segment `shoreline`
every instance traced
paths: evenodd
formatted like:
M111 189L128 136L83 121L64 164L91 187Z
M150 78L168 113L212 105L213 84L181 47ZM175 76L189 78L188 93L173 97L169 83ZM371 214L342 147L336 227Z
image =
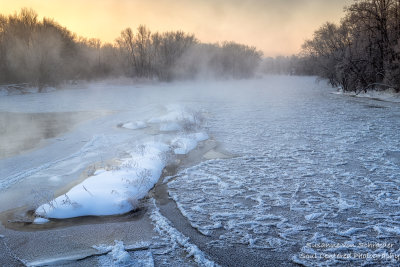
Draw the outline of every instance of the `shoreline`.
M74 264L78 260L86 259L91 260L96 257L96 253L91 246L103 243L109 243L113 240L124 240L124 244L131 245L140 242L149 242L158 235L154 230L154 222L150 219L151 199L155 199L156 202L163 203L174 201L168 197L167 184L163 182L165 178L176 174L180 171L188 167L193 166L207 159L202 156L210 151L218 151L218 145L216 141L210 139L200 143L198 147L186 155L177 157L177 161L170 164L165 167L156 185L151 189L146 198L141 200L139 210L132 211L121 215L105 216L89 216L58 220L52 220L53 222L49 224L40 225L27 222L9 222L4 223L4 216L9 216L15 214L15 210L10 210L2 213L2 217L0 225L0 234L5 237L0 238L0 241L7 245L8 249L0 245L0 252L6 255L7 250L12 251L28 265L31 263L50 262L53 260L62 259L63 263L67 263ZM76 249L59 248L59 238L69 236L70 241L64 241L72 245L76 243L71 241L75 238L81 239L83 236L87 236L87 232L91 232L90 237L85 242L87 245L80 244ZM29 240L26 244L22 245L20 239ZM133 227L136 231L128 233L126 229L130 229ZM81 258L77 259L76 255L83 255ZM114 230L110 231L104 231L105 228ZM21 255L17 252L22 250ZM20 212L24 208L19 208ZM0 265L3 263L0 259ZM92 243L88 244L91 239Z
M176 175L178 171L198 164L207 159L203 157L209 152L215 150L218 145L216 141L210 139L199 143L199 147L185 155L178 155L176 161L169 164L164 168L158 181L145 198L139 201L139 207L127 213L115 215L101 216L85 216L63 219L50 219L49 223L41 224L33 224L34 214L34 210L27 206L19 207L0 212L0 223L6 228L19 231L38 231L78 225L83 225L97 223L127 221L142 215L146 212L148 207L144 204L149 198L154 198L159 201L162 198L169 197L167 191L161 196L158 188L167 185L163 182L166 177ZM93 168L95 170L104 164L115 163L117 159L112 159L104 162L97 162L86 167L81 173L79 178L57 190L55 196L60 196L67 192L72 188L86 179L90 177L87 173L88 170ZM218 152L214 155L225 155L221 152Z

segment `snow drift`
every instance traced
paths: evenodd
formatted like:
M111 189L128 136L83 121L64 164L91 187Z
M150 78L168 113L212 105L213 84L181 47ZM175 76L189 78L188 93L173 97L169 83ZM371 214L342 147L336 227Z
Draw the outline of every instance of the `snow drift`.
M181 155L186 154L197 147L198 143L209 138L205 132L185 132L181 131L174 134L160 134L159 141L149 141L138 145L129 152L129 157L119 160L120 164L116 166L96 170L93 174L81 183L73 187L66 193L38 207L34 214L40 218L57 218L59 219L91 215L97 216L123 214L137 208L138 201L147 195L148 191L156 184L168 162L172 155ZM167 108L168 113L157 118L152 118L147 122L153 124L166 122L184 126L183 124L191 123L195 124L195 118L184 108L177 106ZM46 222L37 218L34 222L41 223ZM143 127L125 127L138 130ZM141 122L139 126L145 126L145 122ZM190 129L198 130L198 125Z

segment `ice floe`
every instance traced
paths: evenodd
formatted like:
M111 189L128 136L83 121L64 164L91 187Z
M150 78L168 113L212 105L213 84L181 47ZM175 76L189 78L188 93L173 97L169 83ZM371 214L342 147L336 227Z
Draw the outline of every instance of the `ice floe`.
M147 127L147 124L145 122L141 121L137 121L135 122L127 122L121 125L122 128L130 129L133 130L145 128Z

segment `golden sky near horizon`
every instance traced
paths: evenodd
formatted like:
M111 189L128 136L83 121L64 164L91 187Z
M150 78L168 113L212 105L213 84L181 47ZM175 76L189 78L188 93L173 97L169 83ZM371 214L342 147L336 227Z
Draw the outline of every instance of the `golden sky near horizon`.
M98 38L107 42L113 42L120 32L128 26L135 30L139 24L143 24L149 27L151 31L158 31L181 30L195 34L197 38L203 42L234 41L257 47L264 52L265 56L288 55L299 52L301 45L305 39L311 38L314 30L327 21L338 22L343 15L343 7L352 3L352 0L67 0L0 0L0 14L12 14L24 7L32 8L38 13L40 18L45 17L53 18L62 25L78 35L91 38Z

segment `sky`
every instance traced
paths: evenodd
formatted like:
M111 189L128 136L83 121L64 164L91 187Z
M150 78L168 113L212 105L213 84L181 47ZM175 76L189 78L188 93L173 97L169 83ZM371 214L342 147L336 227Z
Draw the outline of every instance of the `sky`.
M135 29L141 24L146 25L153 32L158 32L177 30L195 34L200 41L212 43L226 41L233 41L256 47L264 52L264 56L292 55L299 52L302 44L305 40L311 38L314 31L326 21L339 22L343 15L343 7L352 3L352 0L83 0L0 0L0 14L12 14L24 7L32 8L38 13L40 18L45 17L53 18L59 23L78 35L90 38L98 38L105 42L113 42L119 35L122 30L128 27Z

